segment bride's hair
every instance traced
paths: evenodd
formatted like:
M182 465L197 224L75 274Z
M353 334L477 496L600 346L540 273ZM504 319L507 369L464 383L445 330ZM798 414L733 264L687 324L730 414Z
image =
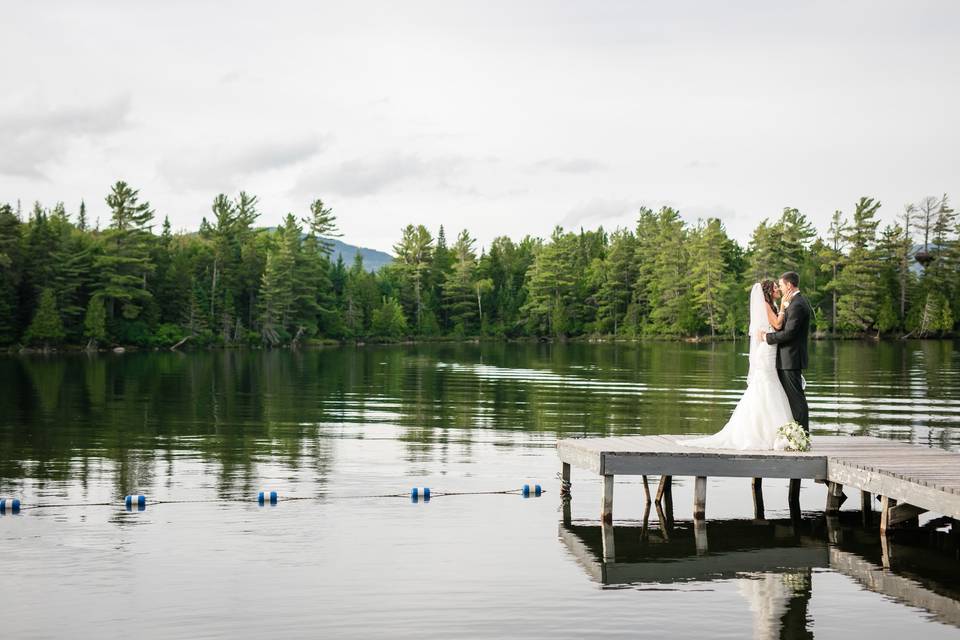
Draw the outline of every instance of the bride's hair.
M772 279L763 279L760 283L764 298L767 303L770 307L775 309L773 295L776 284Z

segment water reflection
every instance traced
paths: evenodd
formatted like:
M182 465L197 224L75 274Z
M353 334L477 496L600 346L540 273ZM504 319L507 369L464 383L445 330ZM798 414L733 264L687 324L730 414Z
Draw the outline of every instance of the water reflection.
M409 459L428 464L444 459L452 440L468 448L484 430L527 434L512 444L525 447L533 436L677 433L709 433L721 427L745 385L746 363L741 344L696 345L665 343L618 345L558 345L497 343L324 349L299 352L240 351L0 357L0 480L71 480L85 483L90 472L112 474L119 494L154 472L153 462L168 462L187 455L215 465L223 492L244 484L256 475L257 459L268 455L294 469L315 468L322 477L336 454L330 437L375 438L380 424L398 428ZM824 342L813 344L809 379L814 428L820 432L877 435L953 449L960 448L960 357L953 341L920 341L903 343Z
M921 529L904 531L882 540L875 528L860 526L856 513L844 513L844 517L767 520L714 520L706 522L677 522L667 526L646 521L640 526L615 526L607 524L560 523L558 538L589 577L606 588L660 588L675 584L697 582L734 581L752 613L754 638L813 637L809 608L815 572L829 570L849 577L865 589L921 610L937 621L960 628L960 586L955 579L960 572L956 534L938 530L935 523Z

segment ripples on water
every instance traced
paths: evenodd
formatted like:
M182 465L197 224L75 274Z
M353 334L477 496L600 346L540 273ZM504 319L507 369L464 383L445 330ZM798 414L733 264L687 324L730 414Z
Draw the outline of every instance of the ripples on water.
M6 567L0 595L11 637L144 635L151 636L480 636L581 637L587 634L741 637L784 630L798 637L840 635L854 622L865 635L919 633L926 637L954 636L960 623L960 604L942 569L956 573L955 552L918 549L917 544L943 546L943 534L927 531L923 540L901 538L892 574L904 592L875 594L880 543L873 530L857 525L858 512L844 512L840 537L814 513L800 523L776 520L786 514L786 495L772 482L766 500L771 521L752 522L748 482L710 480L709 553L698 556L688 522L690 482L679 478L675 491L677 522L668 541L656 517L644 519L641 487L630 478L617 483L616 557L604 561L603 531L595 521L599 490L595 477L576 475L572 522L558 527L555 439L580 435L707 433L720 429L745 385L747 361L741 345L642 344L638 345L438 345L288 352L144 353L0 359L0 495L19 494L30 503L111 502L138 490L156 499L245 498L266 487L309 499L266 508L247 502L154 505L137 514L109 506L36 509L0 518ZM960 451L960 364L954 342L815 343L807 377L815 432L879 436ZM405 499L363 499L355 496L403 492L418 484L449 492L510 489L534 480L548 487L545 497L471 496L440 498L416 506ZM820 511L824 489L812 485L803 491L803 508ZM918 607L920 596L937 600L947 611Z

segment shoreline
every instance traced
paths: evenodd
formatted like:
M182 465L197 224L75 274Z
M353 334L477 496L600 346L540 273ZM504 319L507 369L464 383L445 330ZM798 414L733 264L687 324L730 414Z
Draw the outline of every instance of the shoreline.
M114 345L89 349L85 345L71 344L48 348L29 347L20 345L13 345L0 349L0 353L20 355L39 355L87 353L161 352L165 351L180 352L245 350L256 351L318 349L331 347L406 346L433 344L477 344L490 343L513 344L616 344L671 343L701 344L735 342L748 339L746 335L733 337L727 336L700 336L678 337L663 336L627 337L602 336L550 337L421 337L405 339L389 339L347 340L321 339L309 340L297 345L286 344L272 347L262 345L238 344L213 344L198 346L182 345L160 346ZM919 341L954 341L958 337L953 335L927 337L858 334L848 335L814 334L810 339L817 342L837 341L888 342Z

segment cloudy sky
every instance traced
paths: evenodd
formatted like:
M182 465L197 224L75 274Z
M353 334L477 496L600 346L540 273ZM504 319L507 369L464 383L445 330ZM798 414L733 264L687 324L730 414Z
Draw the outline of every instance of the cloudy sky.
M388 251L408 221L454 232L466 226L485 244L497 235L547 235L557 222L568 228L632 226L638 206L672 204L690 220L719 215L733 236L745 242L756 223L796 205L823 229L835 208L848 212L861 194L880 198L887 220L924 195L960 192L960 4L953 2L591 2L535 1L431 2L130 2L6 2L0 52L0 201L65 201L71 212L84 197L93 216L108 220L103 198L112 181L126 179L179 229L195 229L216 194L244 189L260 196L264 223L273 224L288 211L303 214L317 196L334 207L347 241Z

